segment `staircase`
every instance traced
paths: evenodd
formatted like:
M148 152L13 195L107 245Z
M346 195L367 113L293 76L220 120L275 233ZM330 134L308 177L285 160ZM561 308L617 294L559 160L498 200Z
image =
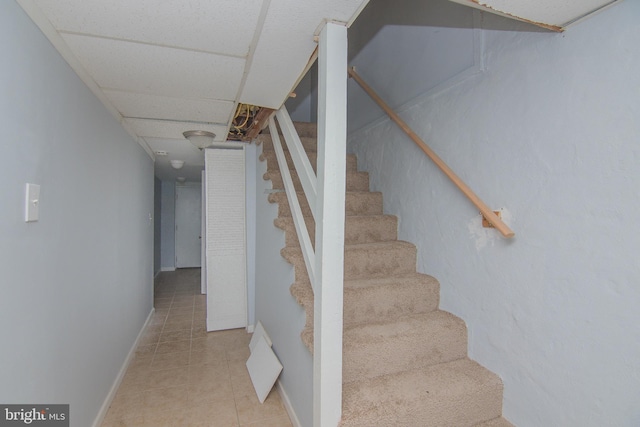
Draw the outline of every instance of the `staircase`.
M347 155L345 232L343 370L343 411L341 427L455 426L506 427L512 425L502 417L502 382L498 377L467 357L467 335L465 323L454 315L438 309L439 283L433 277L416 272L416 246L397 239L397 217L383 214L382 193L369 191L368 173L357 171L357 161L355 155ZM291 293L306 310L306 325L300 336L308 348L313 352L313 295L285 192L275 192L269 195L269 202L278 203L278 217L274 224L285 231L286 245L280 254L295 267L295 282L291 287ZM274 189L284 189L269 134L258 137L264 144L261 160L267 160L267 172L263 177L271 181ZM314 168L316 161L315 124L297 123L296 127ZM311 238L313 242L315 225L296 174L292 170L292 175ZM291 160L285 152L290 166Z

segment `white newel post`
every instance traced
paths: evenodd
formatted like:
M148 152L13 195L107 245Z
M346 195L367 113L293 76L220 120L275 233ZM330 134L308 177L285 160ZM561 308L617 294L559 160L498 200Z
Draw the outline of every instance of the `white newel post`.
M319 74L317 184L317 209L315 242L316 266L315 271L318 288L315 293L314 312L314 427L335 427L340 423L342 404L342 368L344 237L346 154L346 105L347 83L347 26L328 22L320 34L319 43L318 68Z

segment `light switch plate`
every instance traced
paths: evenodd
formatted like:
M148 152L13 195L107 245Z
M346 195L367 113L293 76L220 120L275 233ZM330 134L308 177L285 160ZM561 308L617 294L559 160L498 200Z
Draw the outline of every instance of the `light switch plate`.
M26 185L25 206L25 222L34 222L39 220L40 185L27 183Z

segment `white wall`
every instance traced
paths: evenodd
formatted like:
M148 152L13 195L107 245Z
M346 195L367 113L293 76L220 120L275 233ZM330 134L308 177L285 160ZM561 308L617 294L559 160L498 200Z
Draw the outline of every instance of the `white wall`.
M171 271L175 270L175 183L172 181L162 181L161 188L161 269L164 271Z
M517 234L514 240L504 240L494 231L481 228L478 212L394 125L385 120L350 135L350 149L357 154L360 168L371 172L372 189L384 191L385 211L400 216L399 237L418 244L418 270L435 275L441 282L441 307L462 317L468 324L470 356L500 375L505 383L504 415L519 427L556 426L640 426L640 330L640 264L637 260L640 237L637 216L640 211L640 58L638 54L640 2L626 1L575 26L563 34L542 32L528 25L485 14L477 42L485 41L482 56L487 69L451 86L410 99L395 99L403 117L492 208L503 208L506 219ZM438 63L414 59L415 50L402 50L405 30L426 45L432 32L443 30L435 22L423 29L389 28L384 51L379 43L363 44L353 61L381 65L393 62L416 78L437 72ZM374 88L384 90L396 77L378 74L369 80ZM440 55L453 57L462 53L441 39ZM351 115L369 107L351 98ZM414 8L405 8L405 15L416 15ZM461 20L459 32L470 32ZM351 117L371 122L371 117Z
M283 366L283 370L279 379L283 388L289 399L297 417L303 426L312 426L313 382L313 363L311 354L302 342L300 336L305 324L305 312L291 295L289 290L294 281L293 267L282 258L280 251L285 245L284 232L272 224L277 215L277 204L270 204L267 200L271 187L271 181L264 181L263 176L266 171L266 162L261 162L258 155L256 165L256 256L255 287L256 321L261 321L273 342L273 349ZM257 149L261 153L262 145Z
M82 427L92 424L141 328L152 309L153 239L153 163L143 149L135 143L74 73L14 1L2 1L0 5L0 116L3 165L0 169L0 257L2 264L0 311L0 403L70 403L71 426ZM25 182L41 184L40 221L25 224L23 216Z

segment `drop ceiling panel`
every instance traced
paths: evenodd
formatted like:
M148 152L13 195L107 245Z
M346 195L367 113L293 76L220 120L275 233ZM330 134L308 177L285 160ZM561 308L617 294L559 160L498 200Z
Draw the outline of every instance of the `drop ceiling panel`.
M191 144L185 139L180 140L176 139L156 138L146 137L145 140L149 146L154 152L159 151L165 151L169 154L165 157L161 156L156 156L156 162L161 162L164 160L168 164L170 159L177 159L185 161L186 164L204 165L204 158L203 153Z
M224 100L234 100L242 77L245 60L238 58L131 42L69 34L63 34L63 38L83 65L93 77L97 84L104 89L114 89L174 97L205 98L214 98Z
M227 134L227 125L208 124L185 122L156 120L138 119L134 119L126 118L125 121L134 131L138 135L143 137L166 138L184 140L183 132L190 130L202 130L212 132L216 134L215 141L225 141Z
M104 93L123 116L134 118L150 118L181 121L195 121L226 124L229 120L234 111L234 103L230 101L222 101L199 99L176 98L145 94L109 90L105 90Z
M614 4L617 0L565 0L561 1L553 0L539 0L535 1L529 0L450 0L455 2L478 8L510 17L523 20L540 25L552 26L561 29L605 7Z
M539 0L534 2L521 0L488 0L481 2L489 7L498 11L506 12L517 17L522 17L531 21L554 25L561 27L575 19L583 16L609 2L608 0L566 0L562 1L552 0Z
M344 22L349 22L355 13L359 12L363 2L362 0L331 0L311 2L292 2L288 0L271 0L270 6L242 93L240 97L240 102L274 108L279 108L286 98L296 80L305 67L316 45L313 40L314 32L321 27L325 19ZM282 66L288 64L287 68Z
M220 53L243 57L247 55L262 4L262 0L192 0L170 1L147 0L35 0L36 4L43 10L58 31L90 34L113 38Z

